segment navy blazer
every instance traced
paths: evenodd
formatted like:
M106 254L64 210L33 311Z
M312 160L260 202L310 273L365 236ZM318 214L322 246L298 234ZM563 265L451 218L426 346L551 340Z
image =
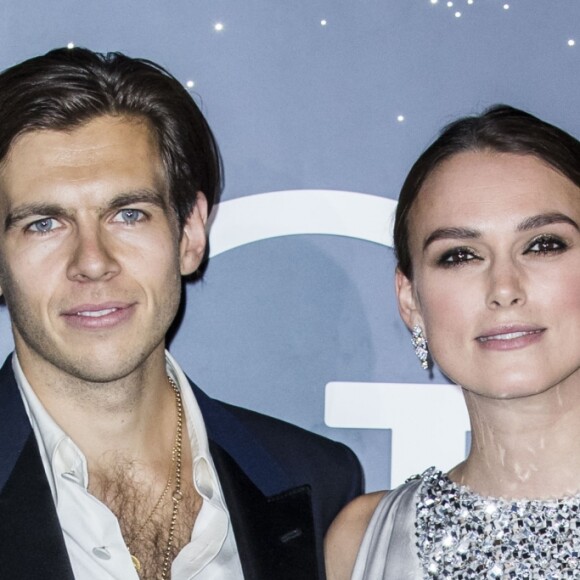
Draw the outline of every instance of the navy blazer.
M345 446L276 419L212 399L191 384L205 421L211 450L230 515L245 578L251 580L308 580L323 579L322 537L332 520L344 504L362 492L362 470L354 454ZM22 580L70 580L74 578L53 500L35 438L17 387L9 357L0 371L0 577Z

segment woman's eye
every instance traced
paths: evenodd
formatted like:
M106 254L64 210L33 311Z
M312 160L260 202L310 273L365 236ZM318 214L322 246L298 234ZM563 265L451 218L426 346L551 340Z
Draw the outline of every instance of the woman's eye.
M32 223L28 225L26 229L33 232L38 233L47 233L53 230L56 226L56 220L53 218L43 218Z
M118 212L115 217L113 221L118 221L123 222L127 224L133 224L138 222L143 219L145 214L141 210L133 209L124 209Z
M438 264L445 267L456 266L464 264L473 260L480 259L475 253L474 251L468 248L455 248L446 252L438 259Z
M523 254L533 253L540 254L546 254L560 252L567 249L567 244L559 238L551 235L543 235L531 241Z

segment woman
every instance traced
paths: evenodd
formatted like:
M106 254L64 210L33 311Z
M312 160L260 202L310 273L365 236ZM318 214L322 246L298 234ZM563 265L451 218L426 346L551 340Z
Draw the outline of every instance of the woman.
M432 358L449 377L463 388L472 428L472 445L468 458L445 475L433 468L391 492L366 495L348 505L333 523L325 542L329 579L403 580L425 578L580 578L580 279L580 143L566 133L526 113L506 106L495 106L479 117L463 118L449 125L413 166L401 192L395 226L395 243L398 260L396 286L401 316L412 332L416 352L425 369Z

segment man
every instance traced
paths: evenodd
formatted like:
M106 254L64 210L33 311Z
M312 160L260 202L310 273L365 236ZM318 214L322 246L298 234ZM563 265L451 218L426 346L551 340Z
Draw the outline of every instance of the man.
M180 303L181 277L196 273L206 254L205 220L220 190L221 169L217 147L207 124L184 87L157 65L118 54L100 55L84 49L61 49L19 64L0 75L0 285L10 316L16 350L0 371L0 577L20 579L230 579L243 578L273 580L323 578L320 555L321 537L340 507L361 491L360 465L347 448L282 422L210 399L184 376L176 361L165 351L165 336Z

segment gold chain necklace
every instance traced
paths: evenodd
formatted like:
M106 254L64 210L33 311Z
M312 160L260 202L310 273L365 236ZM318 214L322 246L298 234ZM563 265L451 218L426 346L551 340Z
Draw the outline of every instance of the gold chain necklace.
M171 562L171 554L177 520L178 508L183 496L181 486L182 450L183 428L183 408L180 390L172 378L168 377L170 383L175 392L177 409L177 419L176 440L173 455L175 462L175 487L172 496L173 505L168 540L163 563L161 580L167 580Z
M133 544L140 538L143 531L152 519L157 510L163 503L171 486L173 466L174 461L173 458L169 471L167 482L165 487L157 502L147 518L134 535L128 542L128 544ZM136 557L131 554L131 559L138 573L141 569L141 564L137 557Z
M164 554L163 564L162 569L161 580L167 580L171 562L171 554L175 532L179 504L183 498L181 486L182 451L183 429L183 408L180 390L173 379L168 376L169 382L174 391L176 399L177 415L177 421L175 441L172 451L172 460L168 480L165 488L150 514L129 543L134 543L139 537L158 509L162 504L171 486L173 465L175 468L175 486L172 496L173 505L167 544ZM132 554L130 554L132 562L137 572L141 572L141 564L138 558Z

